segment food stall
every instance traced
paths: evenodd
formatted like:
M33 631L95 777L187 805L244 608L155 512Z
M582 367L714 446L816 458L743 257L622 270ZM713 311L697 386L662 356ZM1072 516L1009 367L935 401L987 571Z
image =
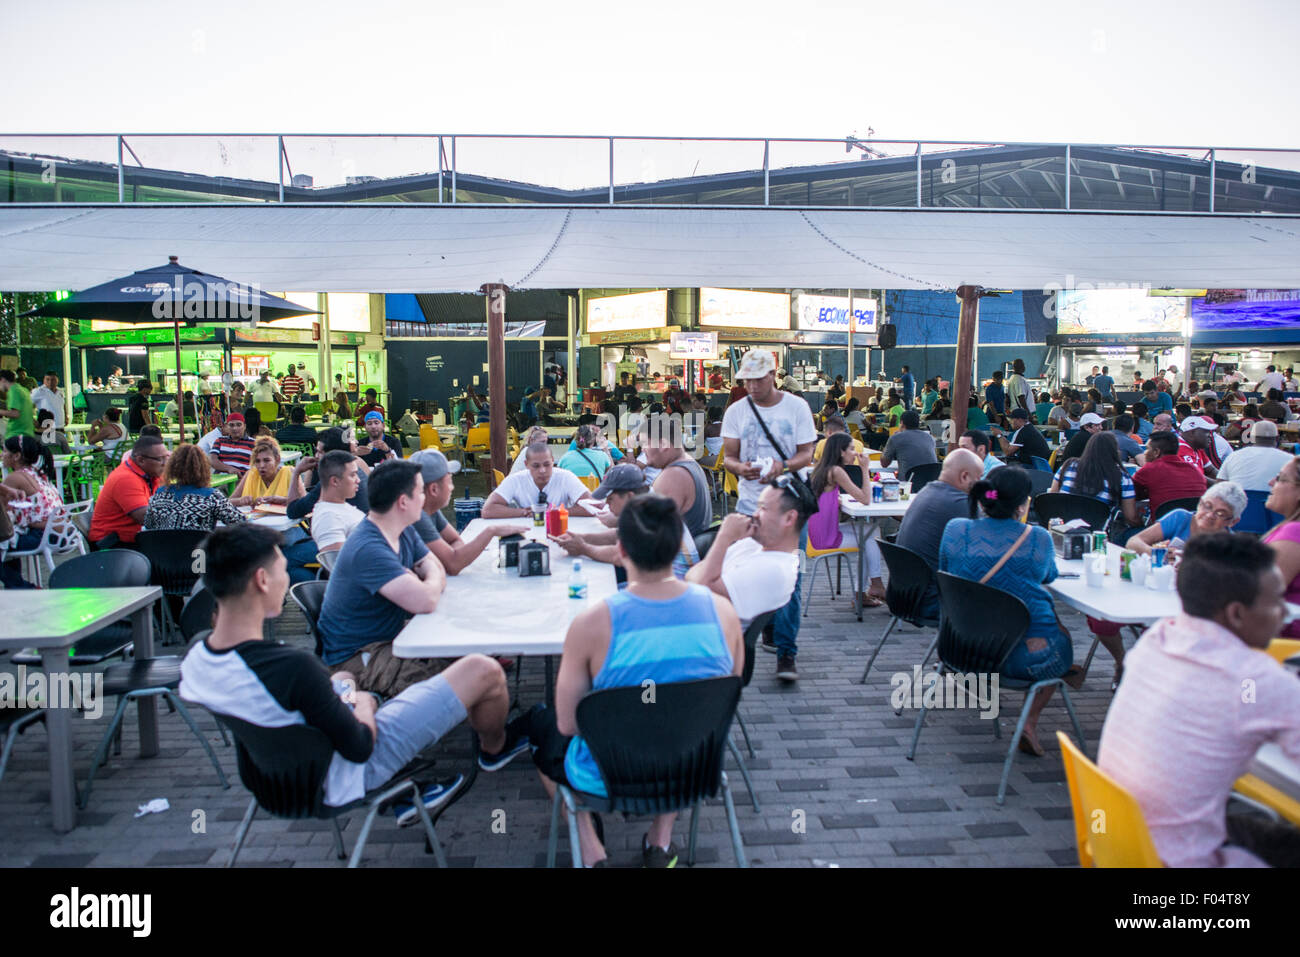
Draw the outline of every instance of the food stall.
M1226 375L1234 371L1245 377L1243 387L1248 390L1260 382L1269 364L1281 371L1289 368L1300 368L1300 290L1221 289L1203 291L1204 295L1191 299L1192 341L1191 378L1207 383L1222 384Z

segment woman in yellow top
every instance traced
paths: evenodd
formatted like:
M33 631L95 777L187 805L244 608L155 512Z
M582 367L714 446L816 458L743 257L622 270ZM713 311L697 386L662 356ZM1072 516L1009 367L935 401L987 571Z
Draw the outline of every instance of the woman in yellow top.
M255 506L263 504L286 505L291 484L302 480L293 478L293 467L281 464L280 447L274 438L260 436L255 443L252 454L252 467L246 471L235 488L231 503L236 506ZM305 493L299 489L299 496Z

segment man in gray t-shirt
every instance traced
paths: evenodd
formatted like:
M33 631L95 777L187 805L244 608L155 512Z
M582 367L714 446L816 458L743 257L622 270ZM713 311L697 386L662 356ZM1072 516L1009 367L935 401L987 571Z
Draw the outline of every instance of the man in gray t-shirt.
M946 456L939 479L929 483L915 495L902 520L895 543L917 553L934 569L938 569L940 545L946 525L952 518L970 518L969 490L983 475L983 465L976 454L966 449L955 449ZM926 594L924 613L927 617L937 617L939 606L938 588L933 584Z
M937 462L934 439L929 431L921 428L919 415L914 410L909 410L900 415L900 430L889 438L882 453L881 465L886 468L896 461L898 478L905 480L908 473L916 465Z

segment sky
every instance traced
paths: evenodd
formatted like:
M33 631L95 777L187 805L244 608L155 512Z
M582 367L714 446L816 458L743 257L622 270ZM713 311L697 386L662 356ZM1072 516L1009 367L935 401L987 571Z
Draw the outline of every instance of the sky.
M5 132L137 132L508 133L863 138L871 128L877 138L1300 148L1300 58L1293 53L1300 8L1294 0L1059 2L813 0L737 3L667 0L650 4L481 0L457 4L434 3L242 0L212 2L121 0L111 3L0 0L6 86L0 145Z

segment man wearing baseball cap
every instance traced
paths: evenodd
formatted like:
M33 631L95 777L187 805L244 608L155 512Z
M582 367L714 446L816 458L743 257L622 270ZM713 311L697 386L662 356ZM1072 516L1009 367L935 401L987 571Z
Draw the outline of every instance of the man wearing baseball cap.
M448 575L454 576L472 563L496 537L526 532L530 525L493 524L486 527L473 540L465 541L443 514L453 495L453 476L460 471L461 463L448 461L442 452L435 449L425 449L416 452L408 460L420 465L425 485L421 517L413 524L417 534L442 565Z
M1223 460L1214 441L1217 425L1212 421L1200 416L1188 416L1180 423L1179 456L1186 461L1196 465L1210 478L1217 477L1219 468Z
M1248 491L1266 491L1270 488L1269 484L1294 457L1280 449L1277 425L1273 421L1262 420L1255 423L1242 438L1252 444L1245 444L1224 461L1218 473L1220 479L1235 481Z
M243 474L251 467L252 451L255 439L246 435L246 424L244 414L237 412L227 415L224 427L224 434L214 442L209 458L213 471L239 474Z
M1046 460L1050 457L1051 451L1044 436L1029 421L1029 410L1023 407L1014 407L1009 414L1014 430L1010 438L997 426L990 426L990 431L998 439L1005 457L1009 460L1013 459L1026 468L1035 468L1034 456Z
M764 480L770 482L785 472L798 472L810 466L817 437L811 408L803 398L777 390L775 361L771 351L753 348L743 356L736 378L745 385L747 396L727 407L722 426L725 468L739 478L737 511L746 516L756 515ZM800 617L801 574L787 604L778 612L772 623L772 643L764 642L764 647L778 654L777 676L783 680L797 680L795 662ZM806 544L806 529L801 525L800 549Z
M1091 436L1104 430L1105 420L1095 412L1083 413L1079 420L1080 429L1066 444L1060 453L1057 459L1058 464L1081 456Z
M368 466L373 467L390 458L400 457L401 444L399 439L385 432L383 414L377 411L371 411L366 413L363 419L363 425L367 439L365 444L358 446L356 452Z
M592 498L606 503L615 520L632 499L648 492L643 471L634 464L616 465L607 472L599 487L592 494ZM586 557L609 564L619 564L617 528L609 528L596 532L582 533L572 532L553 538L568 554L577 557ZM681 580L688 570L699 561L699 553L693 538L683 523L681 547L672 563L673 574Z

